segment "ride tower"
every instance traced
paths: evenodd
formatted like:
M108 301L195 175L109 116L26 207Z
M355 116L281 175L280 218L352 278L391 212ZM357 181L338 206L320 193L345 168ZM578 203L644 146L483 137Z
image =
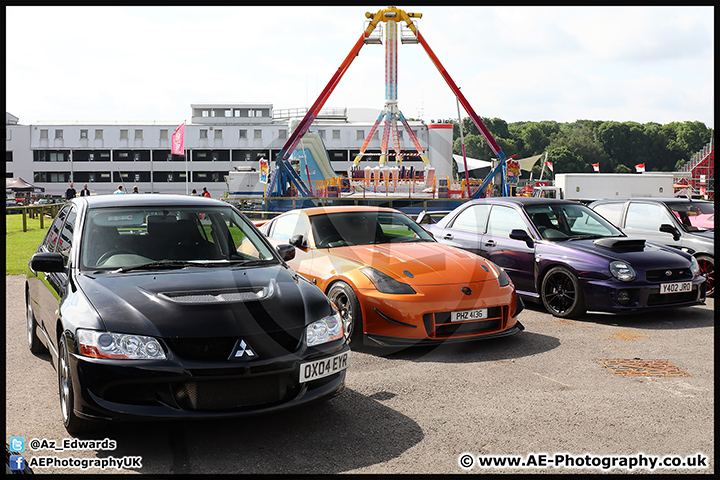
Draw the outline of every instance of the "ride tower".
M411 140L419 156L428 167L429 161L423 149L398 106L398 21L412 23L412 18L421 18L422 14L418 13L407 13L394 7L390 7L375 14L368 12L365 16L376 22L382 21L386 22L385 37L385 105L361 147L352 165L357 166L362 159L373 136L384 118L383 132L379 162L380 167L385 166L388 156L390 136L392 136L396 164L399 166L402 162L402 157L398 129L398 122L400 122ZM402 37L402 43L419 43L414 35L410 37ZM368 37L365 43L379 43L375 39ZM379 39L381 35L374 38Z

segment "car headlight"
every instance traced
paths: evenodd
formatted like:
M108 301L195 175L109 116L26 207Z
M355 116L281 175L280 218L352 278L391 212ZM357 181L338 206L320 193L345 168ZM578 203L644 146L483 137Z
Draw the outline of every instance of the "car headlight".
M698 262L696 258L695 257L691 257L691 271L693 275L693 277L697 276L701 274L701 270Z
M78 329L76 336L82 355L98 358L125 359L152 360L166 360L166 355L158 340L152 337L139 335L97 331L93 330Z
M317 321L311 324L306 327L306 338L308 346L315 346L342 338L344 334L343 323L339 313L336 313L332 315Z
M415 294L416 292L410 285L397 281L388 275L375 269L370 267L367 267L360 270L369 278L378 291L389 294Z
M500 268L498 268L498 278L499 286L502 287L508 286L511 282L508 276L504 270Z
M620 261L614 261L610 263L610 271L614 277L621 281L628 282L632 281L636 278L636 274L634 270L630 264L626 262Z

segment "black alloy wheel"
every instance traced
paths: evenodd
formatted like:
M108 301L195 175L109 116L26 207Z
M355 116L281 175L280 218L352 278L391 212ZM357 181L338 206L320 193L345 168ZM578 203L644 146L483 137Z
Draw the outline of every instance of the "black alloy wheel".
M553 267L543 279L541 289L541 295L542 301L546 309L552 314L557 317L564 318L576 318L583 315L586 311L584 299L584 294L577 278L571 271L564 267Z

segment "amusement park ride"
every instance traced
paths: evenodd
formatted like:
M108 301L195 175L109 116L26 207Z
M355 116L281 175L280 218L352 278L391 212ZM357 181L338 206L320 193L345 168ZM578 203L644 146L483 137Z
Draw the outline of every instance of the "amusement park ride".
M353 163L356 167L363 157L371 139L384 117L383 132L379 162L381 168L385 167L389 149L389 139L392 134L396 165L400 165L402 161L398 130L398 120L402 125L416 149L417 155L424 161L426 171L432 170L426 155L399 108L397 96L398 34L398 24L403 22L413 35L401 38L402 43L418 43L422 45L429 57L489 145L499 162L471 196L480 197L496 175L501 174L501 195L507 195L505 180L506 156L434 53L412 19L422 17L422 13L409 13L394 7L389 7L376 13L366 12L367 26L347 56L322 92L292 133L276 157L275 171L269 183L268 196L283 197L289 196L293 186L297 196L310 197L312 192L291 165L289 159L325 103L364 45L370 43L382 43L379 36L371 35L381 22L386 22L385 51L385 79L386 91L385 106L370 131Z

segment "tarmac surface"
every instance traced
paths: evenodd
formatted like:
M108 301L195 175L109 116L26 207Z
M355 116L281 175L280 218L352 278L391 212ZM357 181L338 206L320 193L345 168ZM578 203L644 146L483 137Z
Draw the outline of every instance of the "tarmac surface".
M529 304L519 318L527 329L512 337L437 347L412 348L397 352L368 350L351 354L345 393L326 402L270 416L217 421L119 423L76 439L65 432L61 420L56 373L46 353L35 357L27 347L22 276L6 276L6 443L14 436L25 439L25 462L46 462L46 466L33 468L35 473L130 473L153 474L184 473L375 474L540 473L714 473L714 299L704 306L625 316L590 314L578 321L558 319ZM526 466L482 467L481 462L521 460ZM99 440L88 448L74 440ZM668 467L652 466L652 460L668 462ZM109 464L116 461L126 462L122 469ZM89 465L105 461L105 469Z

